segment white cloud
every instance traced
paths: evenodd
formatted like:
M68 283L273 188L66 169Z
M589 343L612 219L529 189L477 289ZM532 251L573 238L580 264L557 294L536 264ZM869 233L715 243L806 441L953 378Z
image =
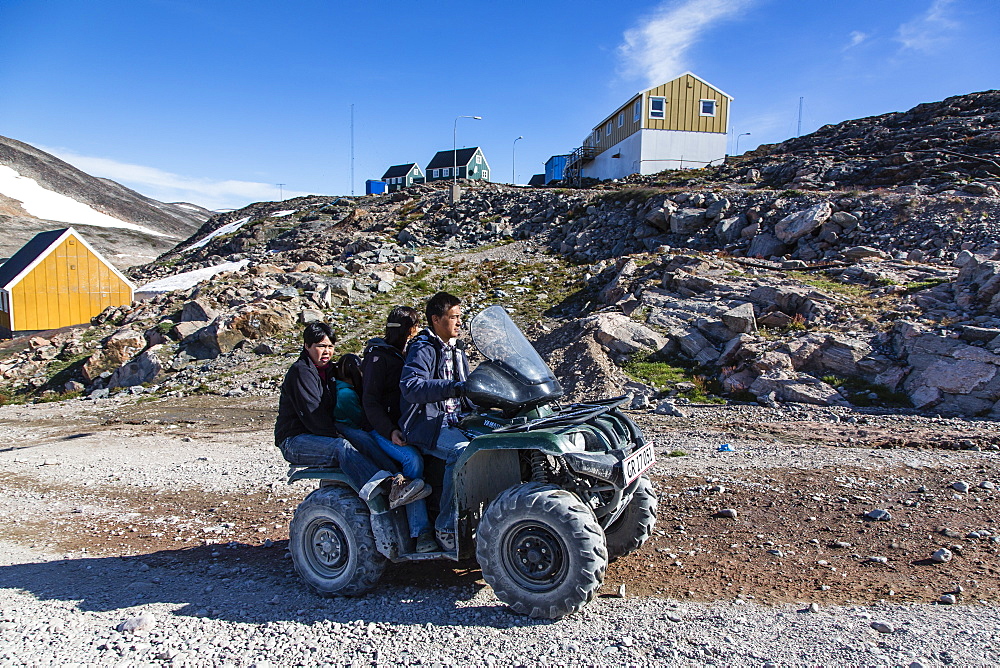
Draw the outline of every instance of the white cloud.
M927 52L931 52L949 41L950 34L959 27L959 23L948 16L948 9L954 0L933 0L927 11L912 20L899 26L895 39L902 44L902 50L909 50Z
M651 17L624 33L624 42L618 49L624 60L627 72L631 75L643 77L651 87L669 80L689 69L687 65L687 52L705 33L719 22L734 16L757 0L666 0L654 11Z
M212 210L238 208L257 201L272 201L279 199L279 189L276 184L231 180L216 180L190 177L167 172L156 168L120 162L112 159L80 155L68 150L38 147L42 150L52 154L93 176L111 179L154 199L165 202L190 202ZM285 199L314 193L297 192L286 188L281 193Z
M845 45L844 50L847 50L859 45L868 40L870 34L859 31L852 31L849 35L849 41L847 45Z

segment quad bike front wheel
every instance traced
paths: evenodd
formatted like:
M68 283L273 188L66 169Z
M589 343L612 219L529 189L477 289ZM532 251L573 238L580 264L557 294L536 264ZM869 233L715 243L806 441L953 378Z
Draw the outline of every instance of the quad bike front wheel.
M657 513L657 496L648 477L642 475L630 500L622 513L604 532L610 561L631 553L639 549L651 535L654 527Z
M369 509L353 490L340 486L325 486L313 491L298 506L289 527L289 547L295 569L306 583L320 596L357 595L366 592L375 585L385 568L385 559L376 549L371 527Z
M490 503L479 525L477 540L477 558L485 579L497 596L516 612L536 618L555 619L576 611L594 598L603 581L608 561L604 534L592 511L573 494L555 486L539 483L525 483L507 490Z

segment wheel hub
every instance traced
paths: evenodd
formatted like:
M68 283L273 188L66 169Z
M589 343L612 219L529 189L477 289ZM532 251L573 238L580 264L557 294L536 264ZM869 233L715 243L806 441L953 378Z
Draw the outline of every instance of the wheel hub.
M522 585L528 588L543 591L555 586L564 578L567 564L563 547L557 536L546 527L536 524L525 524L509 534L505 553L511 572Z
M317 564L329 569L335 569L342 565L345 554L345 547L343 537L338 528L331 524L326 524L317 528L312 538L313 558Z

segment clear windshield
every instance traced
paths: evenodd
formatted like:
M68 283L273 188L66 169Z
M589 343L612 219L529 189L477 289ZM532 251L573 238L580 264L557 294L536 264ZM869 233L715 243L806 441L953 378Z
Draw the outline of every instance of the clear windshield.
M492 361L506 365L531 382L542 382L555 378L553 373L502 307L498 306L490 306L474 317L470 325L471 336L478 350L486 357Z

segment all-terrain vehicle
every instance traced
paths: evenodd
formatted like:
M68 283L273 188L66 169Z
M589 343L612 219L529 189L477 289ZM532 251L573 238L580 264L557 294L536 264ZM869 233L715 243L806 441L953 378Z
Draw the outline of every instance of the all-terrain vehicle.
M474 556L497 597L517 612L539 618L557 618L580 609L597 594L609 562L637 549L651 536L658 502L646 473L654 460L652 444L646 443L638 426L619 409L625 397L562 406L555 402L563 393L560 382L503 309L494 305L479 313L470 323L472 341L486 359L468 376L467 397L479 408L459 424L470 440L454 472L458 530L454 552L417 553L408 531L404 507L390 510L385 490L378 488L364 500L339 468L292 467L288 480L319 479L319 486L298 507L290 526L290 550L297 573L321 596L361 594L374 586L388 562L440 559L460 560ZM437 490L440 486L430 473L424 477Z

